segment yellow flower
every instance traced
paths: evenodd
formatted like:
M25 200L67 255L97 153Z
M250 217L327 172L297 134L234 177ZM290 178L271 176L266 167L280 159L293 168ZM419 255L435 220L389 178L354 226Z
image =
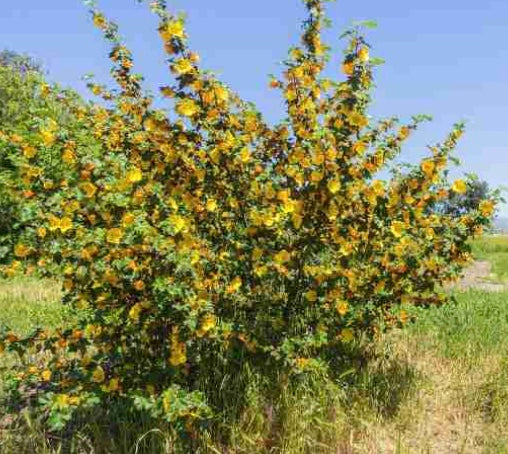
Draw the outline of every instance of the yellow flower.
M160 35L164 41L168 41L175 37L175 38L184 39L184 26L182 22L178 20L176 21L173 20L166 23L159 31Z
M348 76L349 76L353 75L355 66L353 62L345 62L342 66L342 71Z
M102 383L105 379L105 373L102 367L101 366L97 366L92 375L92 380L96 383Z
M227 287L226 290L227 293L234 293L240 289L242 285L242 281L241 277L237 276L236 276Z
M255 261L260 259L263 255L263 250L258 247L255 247L252 252L252 257Z
M145 287L145 283L141 280L136 280L133 285L136 290L138 291L142 291Z
M95 194L97 191L97 187L93 184L89 182L86 182L81 185L82 192L83 191L84 192L87 198L92 198Z
M279 264L282 264L287 262L291 259L291 255L290 254L287 250L284 249L280 251L274 256L274 261Z
M244 148L240 153L240 158L241 162L245 163L249 162L251 155L249 150L247 149L249 148Z
M51 131L46 129L42 129L40 132L41 139L44 145L48 147L54 144L56 140L56 138L55 134Z
M351 342L354 338L354 331L350 328L346 328L342 330L341 331L340 336L343 341L347 343Z
M184 116L191 117L197 114L197 113L199 109L197 104L191 99L184 99L177 103L176 108L176 112L181 115Z
M486 217L490 217L494 212L495 207L495 203L491 200L485 200L479 203L479 209L482 215Z
M122 225L125 227L131 225L135 220L135 215L131 213L125 213L122 218Z
M170 217L170 221L173 227L173 231L176 233L182 232L187 230L187 224L185 218L181 216L177 215L173 215Z
M331 193L334 194L338 192L341 188L341 182L337 179L333 179L335 180L330 180L327 185L328 188Z
M57 406L61 408L65 408L69 406L70 400L68 395L66 394L59 394L55 396L55 402Z
M184 343L173 340L172 343L170 357L169 361L171 365L176 366L183 364L187 361L186 352L186 346Z
M123 232L121 229L117 228L112 228L107 231L107 233L106 238L108 243L115 244L120 244L121 240L123 236Z
M64 233L72 229L73 228L73 224L71 219L68 217L63 217L60 221L60 227L59 227L62 233Z
M50 215L48 221L49 219L49 230L51 231L55 231L59 229L61 224L61 222L59 218L53 215Z
M314 290L310 290L306 292L305 295L304 295L307 300L311 302L315 302L316 301L318 296L316 291Z
M143 308L142 304L140 303L136 303L129 311L129 317L132 321L136 322L139 320L139 316Z
M190 72L194 69L191 62L188 59L182 58L175 63L173 67L176 72L181 75L186 74Z
M208 314L206 315L205 315L201 323L201 325L200 330L204 333L206 333L216 326L216 319L214 315L212 314Z
M141 181L143 177L142 172L139 168L134 168L128 172L126 178L128 182L132 184Z
M23 153L24 156L29 159L34 157L37 153L37 151L33 146L27 145L23 145L22 149Z
M37 229L37 233L40 238L44 238L47 234L47 229L44 227L40 227Z
M464 194L467 190L467 186L464 180L458 179L453 183L452 188L453 191L459 194Z
M15 246L14 251L14 253L16 257L23 258L29 255L30 251L30 248L23 244L19 243Z
M435 165L433 161L429 160L424 160L421 164L421 168L424 173L427 177L429 177L433 175L435 169Z
M337 301L336 308L337 312L342 316L343 316L348 312L349 308L349 306L347 302L343 301L339 301L338 303Z
M311 174L311 181L315 183L317 183L323 179L323 173L320 171L313 171Z
M380 197L384 195L385 193L385 185L383 181L381 180L374 180L372 183L372 188L374 192L375 195Z
M41 377L43 381L49 381L51 378L52 374L50 370L46 369L41 373Z
M93 15L93 21L95 26L100 29L104 29L107 23L105 17L101 14L97 14L97 13Z
M404 232L405 228L405 223L404 223L400 221L393 221L391 225L391 232L396 238L400 238Z
M217 209L217 203L215 199L209 199L206 204L206 207L207 211L212 212L216 211Z
M369 50L367 47L363 47L359 50L358 55L359 59L363 62L365 63L369 61Z

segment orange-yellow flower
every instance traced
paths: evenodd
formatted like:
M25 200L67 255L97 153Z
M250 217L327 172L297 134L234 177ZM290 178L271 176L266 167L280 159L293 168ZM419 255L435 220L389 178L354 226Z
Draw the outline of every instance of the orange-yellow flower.
M237 276L236 276L227 287L226 290L227 293L234 293L238 291L241 287L243 282L242 281L241 277Z
M464 194L467 190L467 186L464 180L458 179L453 183L452 188L453 191L459 194Z
M369 50L367 47L363 47L359 50L358 55L359 59L363 62L365 63L369 61Z
M333 194L337 193L341 188L341 184L340 180L336 179L333 179L328 182L327 186L330 192Z
M14 251L14 253L16 257L23 258L29 255L30 251L30 248L23 244L19 243L15 246Z
M106 238L108 243L115 244L120 244L121 240L123 236L123 231L119 228L112 228L107 231L107 233Z
M126 178L129 183L136 183L142 180L143 177L142 172L139 168L134 168L127 172L127 174Z
M400 221L393 221L391 224L391 232L396 238L400 238L403 234L405 229L405 223L404 223Z
M345 62L342 66L342 70L346 75L351 76L354 72L354 70L355 66L353 62Z
M181 115L184 116L191 117L197 114L198 110L199 110L198 106L194 100L190 99L184 99L177 103L176 108L176 112Z
M159 31L160 35L164 41L168 41L173 38L177 38L182 39L184 38L184 24L179 20L171 20L166 23L163 27L161 27Z
M348 312L349 308L349 306L347 302L343 301L338 301L336 305L336 309L338 313L342 316L343 316Z
M105 374L104 370L101 366L97 366L92 375L92 380L97 383L101 383L103 382L105 378Z
M483 216L489 217L493 214L495 207L495 203L491 200L485 200L481 202L480 201L479 208L480 211Z

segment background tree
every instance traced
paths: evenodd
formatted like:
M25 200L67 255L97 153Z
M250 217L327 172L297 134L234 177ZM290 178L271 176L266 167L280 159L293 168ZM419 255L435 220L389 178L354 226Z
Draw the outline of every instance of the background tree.
M47 83L40 64L30 57L11 51L1 51L0 56L0 134L16 141L38 127L49 117L65 124L73 123L73 119L64 99L71 99L80 102L79 96L71 90L63 90L57 86L51 86ZM9 145L0 141L0 263L4 263L13 257L10 252L24 226L32 216L27 208L27 200L31 194L27 192L23 195L16 190L19 180L19 158L12 155ZM39 152L42 160L38 163L43 167L47 178L51 180L61 166L60 151L48 146L40 151L27 144L22 151L26 157Z

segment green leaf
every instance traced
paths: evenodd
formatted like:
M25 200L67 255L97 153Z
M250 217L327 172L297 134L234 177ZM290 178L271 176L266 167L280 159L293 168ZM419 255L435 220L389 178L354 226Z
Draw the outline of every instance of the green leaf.
M377 57L373 57L370 59L370 63L374 66L378 66L381 65L385 63L385 60L383 58Z
M353 22L353 26L357 27L361 27L370 29L374 29L378 27L378 25L376 21L372 20L365 20L361 21L355 21Z

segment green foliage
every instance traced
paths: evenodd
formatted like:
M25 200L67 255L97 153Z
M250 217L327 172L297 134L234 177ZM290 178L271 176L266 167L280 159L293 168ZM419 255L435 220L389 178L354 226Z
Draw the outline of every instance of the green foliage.
M58 122L63 129L69 127L74 120L69 112L68 103L77 104L81 102L75 93L47 85L41 72L29 66L22 72L16 62L22 57L10 56L4 53L0 55L6 61L5 65L0 64L0 123L1 127L0 144L0 265L13 260L12 249L23 235L25 228L35 222L37 210L41 209L41 203L34 204L31 199L36 195L30 190L21 191L22 180L30 177L20 175L22 171L26 171L26 161L38 153L38 168L32 168L30 172L39 174L43 171L46 187L57 184L65 178L60 150L50 146L46 146L36 149L28 138L33 132L49 122ZM13 144L19 144L23 141L21 156L17 153L13 153ZM11 143L6 143L5 138L10 138Z

